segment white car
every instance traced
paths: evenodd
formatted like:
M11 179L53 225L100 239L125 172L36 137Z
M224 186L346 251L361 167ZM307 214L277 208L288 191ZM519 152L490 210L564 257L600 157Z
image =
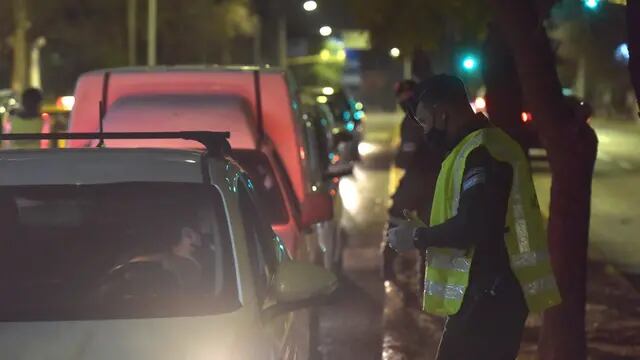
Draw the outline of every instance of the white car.
M338 284L335 276L320 267L291 260L283 244L257 210L252 181L224 151L228 145L221 134L199 132L127 134L147 139L174 138L178 141L195 140L207 145L208 151L169 149L119 149L97 148L54 150L13 150L0 152L0 217L2 224L0 243L0 350L3 359L21 360L126 359L178 359L193 360L216 359L302 359L309 358L308 312L303 309L315 299L330 294ZM21 135L3 135L0 139L19 140ZM48 137L90 136L75 134L57 134ZM107 134L103 138L121 138L123 134Z

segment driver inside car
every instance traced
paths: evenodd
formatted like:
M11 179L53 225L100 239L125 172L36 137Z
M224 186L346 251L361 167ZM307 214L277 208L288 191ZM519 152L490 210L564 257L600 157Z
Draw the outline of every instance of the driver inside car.
M129 263L146 262L157 262L161 264L163 268L171 273L176 277L181 288L187 292L191 292L196 291L201 288L202 272L202 265L197 259L197 254L203 246L201 234L196 230L194 226L183 226L177 229L170 231L172 238L169 242L169 245L164 252L144 255L136 256L129 260Z

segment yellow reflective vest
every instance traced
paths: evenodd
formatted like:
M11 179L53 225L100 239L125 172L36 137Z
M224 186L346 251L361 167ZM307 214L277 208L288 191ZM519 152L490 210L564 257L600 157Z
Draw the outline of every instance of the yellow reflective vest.
M3 125L5 133L17 134L26 133L33 134L50 132L50 123L51 121L48 114L44 114L40 116L30 117L22 117L16 114L6 118ZM32 140L21 140L19 141L5 142L2 147L13 149L31 149L44 148L48 147L48 141Z
M521 286L530 312L540 312L561 302L560 297L549 260L546 234L529 168L529 163L520 146L499 128L485 128L471 133L460 142L444 160L437 180L430 221L431 226L441 224L456 215L458 207L467 156L476 148L484 146L494 159L511 164L513 171L513 178L505 224L508 230L504 240L509 255L511 267ZM445 316L457 313L461 306L468 284L474 249L464 250L431 247L427 251L427 262L423 303L423 310L428 313Z

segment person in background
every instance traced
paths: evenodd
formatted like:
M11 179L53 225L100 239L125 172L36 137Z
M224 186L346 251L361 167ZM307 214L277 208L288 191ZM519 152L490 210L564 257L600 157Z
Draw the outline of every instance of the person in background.
M43 97L41 91L35 88L28 88L22 94L22 105L20 109L11 113L6 113L2 121L3 134L36 133L51 133L51 119L49 115L41 112ZM49 140L20 140L20 141L3 142L3 148L17 149L49 148Z
M415 212L421 219L427 219L429 214L429 207L425 204L430 204L433 196L433 185L437 176L437 169L443 156L441 150L428 147L424 140L422 128L411 116L415 111L417 105L416 92L420 88L419 84L412 80L405 80L398 83L395 88L396 100L405 113L400 132L401 139L398 151L395 158L395 166L403 170L404 172L391 198L391 205L388 211L388 218L387 229L392 229L405 221L403 213L405 209ZM383 246L383 280L396 282L395 263L398 253L389 247L385 239ZM420 257L418 269L418 293L413 292L405 293L405 300L409 303L417 302L417 294L422 292L424 265L424 253L420 252Z

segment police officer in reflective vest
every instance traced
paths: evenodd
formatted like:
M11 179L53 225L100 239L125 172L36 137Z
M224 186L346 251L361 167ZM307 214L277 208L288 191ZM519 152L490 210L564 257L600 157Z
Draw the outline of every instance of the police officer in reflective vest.
M22 95L22 108L15 112L7 115L3 120L3 133L7 134L14 133L50 133L51 121L49 115L41 113L41 107L43 98L40 90L33 88L27 88ZM41 141L37 140L21 140L12 142L4 141L3 148L19 149L40 148L48 148L49 142L45 140Z
M516 359L525 321L529 312L540 312L561 302L549 259L545 231L527 159L519 145L500 129L493 127L485 116L474 113L470 107L464 86L460 79L446 75L438 75L421 83L415 120L423 127L427 142L432 146L446 148L448 154L443 162L438 176L429 224L423 224L416 220L409 221L387 232L390 246L398 251L408 251L417 248L427 253L422 307L425 312L448 317L436 359Z

